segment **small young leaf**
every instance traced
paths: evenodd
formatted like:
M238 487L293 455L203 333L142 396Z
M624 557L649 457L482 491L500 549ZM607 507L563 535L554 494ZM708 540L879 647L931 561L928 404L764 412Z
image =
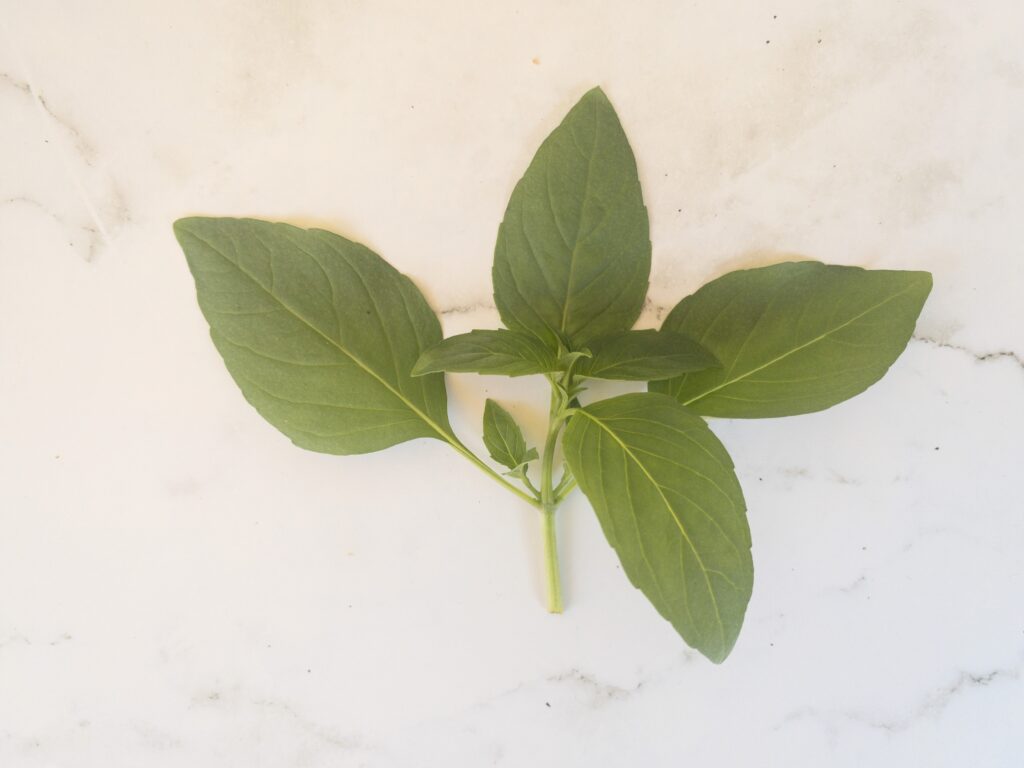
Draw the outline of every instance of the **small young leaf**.
M200 307L210 326L212 339L244 396L266 420L303 448L333 454L367 453L422 436L452 441L443 375L412 378L409 371L423 350L441 339L440 323L415 285L368 248L329 232L247 219L188 218L177 221L173 228L195 279Z
M592 354L590 358L581 360L574 371L584 377L617 380L633 380L637 381L667 379L685 373L720 366L714 356L699 344L680 334L664 331L641 330L622 332L591 341L588 346Z
M527 463L538 458L537 450L533 448L527 449L525 439L519 426L508 412L492 399L486 399L483 421L483 434L484 444L493 460L515 472Z
M625 573L687 642L717 664L726 658L736 641L752 589L753 569L750 551L751 542L743 497L729 455L702 419L664 395L636 392L587 405L572 416L563 437L566 462L597 513L603 532L622 562Z
M445 339L422 354L412 371L414 376L443 371L515 376L552 372L558 369L558 361L554 353L534 336L523 333L501 329L491 330L475 330Z
M793 262L730 273L709 283L679 303L666 319L662 328L696 339L719 359L723 367L688 374L668 381L652 382L650 390L668 394L700 414L730 418L776 417L819 411L850 398L878 381L905 348L932 283L929 272L871 270L811 262Z
M498 235L493 268L494 298L506 327L531 332L555 349L561 342L578 349L591 339L630 328L638 317L647 290L651 255L647 213L643 203L634 157L616 114L604 93L598 87L586 93L543 143L512 194Z
M569 351L563 351L558 359L560 370L566 370L574 365L578 360L591 357L593 353L588 349L584 348L579 350Z

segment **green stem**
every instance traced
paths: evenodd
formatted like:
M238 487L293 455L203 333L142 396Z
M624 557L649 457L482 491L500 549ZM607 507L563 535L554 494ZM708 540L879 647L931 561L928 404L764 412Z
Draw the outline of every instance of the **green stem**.
M547 593L547 608L550 613L561 613L563 609L558 561L555 510L542 510L543 523L545 564Z
M553 486L553 465L558 436L561 428L563 404L557 390L553 388L551 402L548 432L542 457L541 472L541 508L543 520L545 567L547 591L547 605L550 613L562 613L562 602L557 547L555 511L558 505Z
M557 394L553 392L552 397L549 426L542 457L541 472L541 501L544 509L553 511L554 504L553 473L553 465L555 450L561 422L558 419L559 404Z
M530 493L531 493L538 499L540 499L541 495L539 490L534 486L527 475L525 471L524 471L520 478L523 483Z
M558 506L577 484L566 472L556 487L553 482L554 459L559 435L573 405L565 393L571 388L572 377L570 372L565 372L560 381L551 377L552 391L548 430L541 462L541 479L539 492L524 474L522 479L530 494L511 484L471 451L453 434L434 425L437 432L457 451L482 471L521 499L540 511L542 516L547 600L547 607L550 613L561 613L563 608L558 557L555 513Z

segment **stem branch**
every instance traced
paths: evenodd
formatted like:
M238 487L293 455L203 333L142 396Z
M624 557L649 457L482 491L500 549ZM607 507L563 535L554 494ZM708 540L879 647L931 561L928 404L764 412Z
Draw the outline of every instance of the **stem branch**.
M537 498L532 496L513 485L492 469L457 439L457 438L445 436L453 448L484 472L517 496L537 509L543 509L541 502Z
M566 482L566 478L563 478L563 482L560 483L555 493L555 502L556 506L561 504L561 502L577 487L577 479L569 477Z

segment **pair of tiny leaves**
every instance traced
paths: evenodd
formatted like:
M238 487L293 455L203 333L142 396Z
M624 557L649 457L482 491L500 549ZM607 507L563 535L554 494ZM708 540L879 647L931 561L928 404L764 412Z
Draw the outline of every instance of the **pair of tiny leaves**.
M539 458L536 448L528 447L521 429L510 413L492 399L486 399L483 418L483 441L492 459L510 470L508 474L522 476L528 463Z
M592 342L573 370L581 377L650 381L651 391L667 394L700 415L730 418L757 418L795 415L822 410L856 395L881 378L907 344L932 282L928 272L869 270L810 262L788 262L761 268L736 271L713 281L680 302L669 314L660 331L624 331ZM448 338L424 352L412 374L441 371L517 375L554 372L566 367L555 351L536 338L508 330L476 331Z
M861 391L881 377L906 344L931 282L925 273L875 271L802 262L736 272L717 279L679 303L661 329L694 341L719 363L651 378L650 392L616 397L577 408L564 433L564 456L629 577L690 645L718 663L734 645L752 588L750 541L743 499L730 458L699 415L761 417L818 411ZM437 438L465 451L449 425L444 377L426 368L455 370L436 317L415 285L366 247L330 233L247 219L189 218L175 224L214 343L246 398L265 418L302 448L336 454L366 453L419 437ZM630 333L646 292L650 261L647 220L631 151L608 100L597 89L588 93L542 146L511 198L496 248L494 271L495 300L509 332L475 332L458 345L491 333L480 349L503 360L510 376L551 365L552 349L588 350L577 363L582 373L595 360L613 361L617 379L637 359L673 366L674 354L635 354L665 340L654 332ZM531 456L512 417L494 404L484 417L491 456L515 472Z
M548 346L535 336L511 330L496 329L492 330L476 330L448 338L425 352L413 369L413 375L437 372L468 372L496 375L515 376L560 372L572 364L573 374L585 378L644 381L666 379L720 365L708 351L692 340L671 331L637 330L621 331L592 341L575 355L559 354L559 350Z

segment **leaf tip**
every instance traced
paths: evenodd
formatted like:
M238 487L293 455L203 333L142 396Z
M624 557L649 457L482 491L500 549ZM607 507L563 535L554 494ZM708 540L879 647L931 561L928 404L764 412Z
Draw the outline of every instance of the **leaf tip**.
M190 216L179 218L172 223L172 228L175 238L184 249L186 238L196 238L198 232L202 232L204 224L216 220L210 217L198 216Z
M702 651L704 656L715 665L721 665L727 658L730 654L731 648L714 651Z
M932 273L924 270L907 271L907 273L913 283L915 298L917 301L918 317L923 309L924 305L931 293L934 285Z
M694 646L702 655L715 665L721 665L731 654L735 646L739 636L739 627L737 627L734 632L726 631L722 633L716 641L712 644L703 644L700 646Z
M580 105L587 103L592 103L598 106L599 109L614 109L609 98L601 86L595 86L583 94L578 103Z
M190 223L194 221L196 217L184 217L178 219L173 222L172 227L173 232L177 240L180 242L183 234L188 231Z

